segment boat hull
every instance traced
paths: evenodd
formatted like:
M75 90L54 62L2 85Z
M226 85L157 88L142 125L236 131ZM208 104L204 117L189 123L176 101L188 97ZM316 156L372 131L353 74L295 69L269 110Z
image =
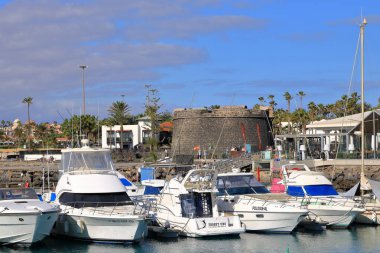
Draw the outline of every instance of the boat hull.
M283 213L275 212L267 212L263 213L253 212L242 212L236 211L232 213L240 216L241 221L245 226L247 231L251 232L274 233L291 233L303 219L303 217L306 213L305 211L301 212L287 212L289 213L281 212Z
M58 216L58 211L56 212L51 212L43 213L39 212L33 213L15 213L11 214L7 213L2 213L0 216L0 244L12 244L16 243L29 244L35 243L42 240L46 237L49 236L53 226Z
M147 232L147 228L145 220L143 218L119 216L82 215L60 214L53 232L56 235L60 235L85 240L105 242L123 243L134 242L138 242L146 236Z
M218 198L218 209L221 214L227 216L234 215L238 215L241 221L245 226L247 231L267 233L291 233L307 213L306 208L294 207L281 202L264 200L254 197L241 195L243 196L236 196L232 198L222 197Z
M355 207L335 206L311 205L308 206L310 220L315 220L320 223L326 224L326 226L334 228L347 228L354 220L358 214L365 210Z
M240 220L238 216L224 217L193 218L179 217L171 215L167 216L158 214L157 213L157 218L159 224L169 224L171 229L177 230L181 236L194 237L224 236L227 235L238 235L241 233L245 232L245 228L241 224Z
M373 202L369 202L365 203L365 211L357 215L356 219L355 220L356 223L372 225L380 225L380 203L375 201Z
M358 214L355 220L356 223L371 225L380 225L380 212L379 210L375 211L369 210L367 210L363 212Z

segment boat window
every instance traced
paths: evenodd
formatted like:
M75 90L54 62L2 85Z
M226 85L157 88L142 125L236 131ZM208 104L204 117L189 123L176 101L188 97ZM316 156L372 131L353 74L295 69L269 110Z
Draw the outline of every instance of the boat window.
M92 151L94 152L86 151L81 152L64 152L62 155L61 168L64 172L68 172L81 173L79 172L88 173L92 173L108 171L113 171L113 168L109 151Z
M62 204L79 208L82 207L92 207L109 206L113 206L118 205L116 206L127 205L134 205L126 192L110 193L72 193L66 192L61 195L58 201Z
M212 217L212 206L211 193L207 192L208 193L201 193L193 192L189 194L184 194L180 195L181 204L182 216L182 217L193 218Z
M338 194L332 185L311 185L307 186L304 186L306 193L310 196L333 196L338 195Z
M288 186L287 190L287 194L291 196L298 197L302 197L304 196L304 192L301 186Z
M217 177L217 188L220 196L226 194L230 195L234 195L253 194L258 194L269 193L265 186L260 183L256 179L253 175L235 175L231 176L223 176Z
M22 188L18 189L0 189L0 200L4 200L21 199L38 199L38 196L34 190L35 189L29 188Z
M160 192L163 187L157 187L149 186L145 186L144 195L156 195L160 194Z

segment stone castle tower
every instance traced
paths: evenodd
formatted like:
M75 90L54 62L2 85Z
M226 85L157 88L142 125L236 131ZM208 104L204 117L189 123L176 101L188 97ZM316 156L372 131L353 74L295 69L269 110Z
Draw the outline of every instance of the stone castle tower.
M245 106L226 106L219 109L178 109L174 110L172 151L176 154L196 155L201 150L202 154L206 151L210 156L214 151L214 158L220 158L234 148L243 148L247 144L251 144L252 153L263 150L274 142L270 131L272 122L273 114L271 108L263 107L258 110L253 110L249 109Z

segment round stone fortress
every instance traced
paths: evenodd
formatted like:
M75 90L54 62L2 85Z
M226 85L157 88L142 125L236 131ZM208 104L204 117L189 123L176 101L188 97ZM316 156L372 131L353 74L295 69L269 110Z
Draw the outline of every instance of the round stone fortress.
M232 150L240 150L245 147L245 144L251 144L251 149L253 153L261 150L265 150L267 146L272 145L273 141L270 126L272 119L272 113L270 109L266 107L261 110L255 110L249 109L245 106L226 106L219 109L178 109L174 110L173 127L173 134L172 149L175 154L197 155L201 153L203 158L205 153L209 159L214 151L214 158L221 158Z

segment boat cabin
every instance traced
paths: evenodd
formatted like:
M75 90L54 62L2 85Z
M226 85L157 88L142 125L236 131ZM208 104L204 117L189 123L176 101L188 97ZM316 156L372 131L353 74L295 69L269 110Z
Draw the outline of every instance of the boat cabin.
M0 200L20 200L35 199L39 199L37 194L34 189L30 188L16 188L14 189L8 188L6 189L0 189Z
M182 217L192 218L196 218L213 217L212 204L212 199L211 192L190 192L187 194L181 194L180 197L181 205Z
M339 195L335 189L332 184L321 172L307 171L296 171L291 173L285 183L287 187L287 195L298 197L311 196L319 197L317 196L329 196L334 197Z
M75 174L94 174L115 173L115 170L113 166L112 161L109 150L103 149L96 149L85 147L81 148L69 149L62 150L62 159L60 165L60 176L64 173Z
M257 181L257 179L250 173L226 173L217 175L217 179L216 186L218 191L218 195L235 195L256 194L262 194L269 193L268 189L264 185Z

